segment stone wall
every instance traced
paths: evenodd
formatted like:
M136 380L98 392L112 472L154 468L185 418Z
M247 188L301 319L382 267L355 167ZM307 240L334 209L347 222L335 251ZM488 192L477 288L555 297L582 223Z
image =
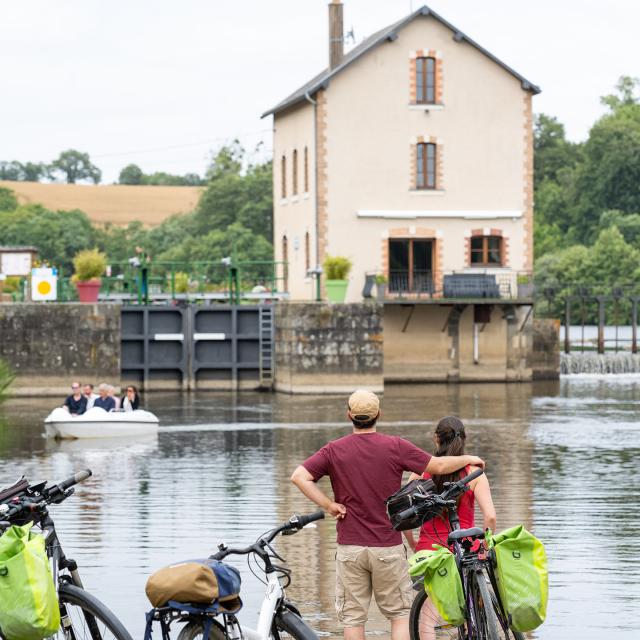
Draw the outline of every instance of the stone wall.
M276 314L275 358L276 362L275 383L276 390L292 393L346 393L360 387L382 392L383 382L383 366L382 305L373 303L333 305L322 303L282 303L277 305Z
M11 391L14 395L66 395L72 380L96 383L105 381L118 386L120 382L120 355L121 309L120 305L96 304L8 304L0 305L0 357L8 362L16 375Z
M532 362L533 376L534 380L553 379L558 379L560 374L560 348L559 339L560 321L552 319L539 319L535 318L533 322L533 349L531 358Z

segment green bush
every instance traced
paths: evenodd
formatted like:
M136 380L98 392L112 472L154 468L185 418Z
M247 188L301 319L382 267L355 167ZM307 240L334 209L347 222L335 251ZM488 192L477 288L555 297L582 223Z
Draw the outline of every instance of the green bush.
M97 249L84 250L77 253L73 259L73 263L75 272L73 278L74 282L83 282L92 280L98 278L104 274L106 268L107 262L106 256Z
M189 278L187 273L183 272L176 272L174 276L174 289L175 293L187 293L189 289Z
M347 277L352 267L352 261L345 257L335 256L327 256L323 263L323 267L326 279L331 280L345 280Z
M376 274L375 279L375 284L378 285L384 285L388 283L387 277L383 274Z
M0 402L2 402L6 397L7 392L9 387L13 381L15 377L12 372L9 366L5 361L0 359Z

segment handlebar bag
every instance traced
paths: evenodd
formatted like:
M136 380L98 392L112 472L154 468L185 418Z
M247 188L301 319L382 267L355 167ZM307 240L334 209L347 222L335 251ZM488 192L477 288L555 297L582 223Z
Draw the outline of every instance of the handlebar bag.
M425 589L443 620L451 625L458 626L463 624L465 620L465 601L462 583L454 555L448 548L438 545L434 545L434 549L420 551L409 558L409 574L413 577L423 577Z
M418 515L408 518L402 518L398 515L415 505L414 494L428 495L435 493L435 485L432 479L416 479L406 484L399 490L391 496L386 499L387 514L394 529L398 531L402 531L417 528L421 526L425 518L425 514Z
M215 605L226 612L238 612L242 605L240 598L241 577L239 571L234 567L214 559L207 559L189 560L171 565L160 569L150 576L147 582L145 591L149 600L154 607L164 606L170 601L196 604Z
M22 526L11 526L0 538L0 628L3 636L8 640L41 640L56 633L60 626L60 615L57 595L45 547L44 536L31 532L32 522Z
M547 559L543 543L529 532L521 524L494 536L491 540L497 566L496 581L501 601L512 630L520 632L527 632L535 629L545 621L548 597L548 580Z

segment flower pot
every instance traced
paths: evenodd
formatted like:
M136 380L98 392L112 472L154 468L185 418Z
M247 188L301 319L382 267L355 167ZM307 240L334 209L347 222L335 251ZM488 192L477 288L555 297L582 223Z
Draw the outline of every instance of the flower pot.
M348 285L348 280L331 280L327 279L325 282L328 300L333 303L343 303L346 297L346 293Z
M101 285L101 279L95 279L88 281L82 281L76 282L76 288L78 293L79 301L82 303L94 303L98 301L98 297Z
M534 293L534 285L531 281L526 283L518 283L517 286L518 294L518 298L522 299L527 298L532 298Z
M377 284L376 287L377 299L380 301L384 301L384 300L386 296L386 291L387 287L386 283L380 283L382 284Z

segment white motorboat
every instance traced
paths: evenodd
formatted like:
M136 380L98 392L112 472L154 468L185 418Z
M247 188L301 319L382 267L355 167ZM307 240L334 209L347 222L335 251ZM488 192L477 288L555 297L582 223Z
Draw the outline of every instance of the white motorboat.
M153 414L144 410L108 412L98 407L93 407L81 415L73 416L63 408L55 408L45 420L45 429L47 437L66 439L105 438L157 435L159 419Z

